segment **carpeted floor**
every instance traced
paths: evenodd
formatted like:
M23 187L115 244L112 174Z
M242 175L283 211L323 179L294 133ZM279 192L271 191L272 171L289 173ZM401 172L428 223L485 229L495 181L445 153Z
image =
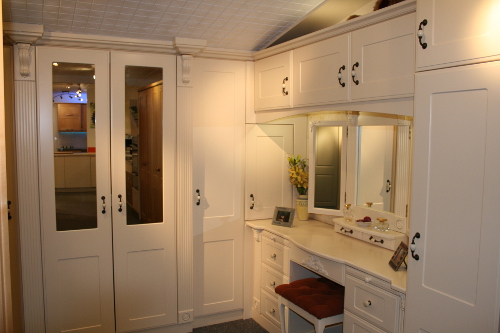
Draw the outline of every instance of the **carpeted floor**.
M268 333L268 331L263 328L256 322L252 319L247 319L245 320L238 320L230 322L213 325L194 329L192 333Z

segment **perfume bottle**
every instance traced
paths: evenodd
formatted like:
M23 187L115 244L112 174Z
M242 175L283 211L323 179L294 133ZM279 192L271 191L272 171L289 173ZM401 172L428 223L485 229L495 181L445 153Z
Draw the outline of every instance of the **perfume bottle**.
M351 204L345 204L343 211L344 217L346 221L353 221L354 219L354 212L352 207Z

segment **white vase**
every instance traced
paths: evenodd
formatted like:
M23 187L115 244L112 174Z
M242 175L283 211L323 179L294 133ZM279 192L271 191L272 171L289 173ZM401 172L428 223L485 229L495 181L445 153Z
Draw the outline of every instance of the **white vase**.
M299 195L298 199L296 201L296 206L297 218L302 221L305 221L309 219L308 206L308 199L307 195Z

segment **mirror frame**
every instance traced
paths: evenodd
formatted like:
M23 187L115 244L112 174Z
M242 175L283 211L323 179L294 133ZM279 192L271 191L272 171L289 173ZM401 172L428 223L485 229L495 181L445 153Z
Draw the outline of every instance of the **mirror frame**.
M342 208L345 204L346 196L346 183L347 163L346 165L348 148L347 141L348 143L347 137L348 129L346 120L340 120L338 121L309 121L309 128L310 132L309 143L309 188L308 193L310 205L308 207L309 213L323 214L328 215L334 214L335 215L342 215ZM320 208L314 207L315 197L315 181L316 173L314 168L316 157L316 131L318 127L323 127L326 126L330 126L341 127L342 131L341 154L340 183L339 198L340 196L339 206L338 210L334 209Z

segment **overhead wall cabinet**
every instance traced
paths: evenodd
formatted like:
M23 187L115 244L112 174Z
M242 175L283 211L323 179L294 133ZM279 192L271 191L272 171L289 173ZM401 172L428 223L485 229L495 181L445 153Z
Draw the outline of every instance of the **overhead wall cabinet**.
M292 52L286 52L255 62L255 88L254 92L255 96L255 110L266 110L273 109L288 108L292 106L292 101L291 86L292 88L291 66Z
M498 144L500 140L500 91L498 83L500 72L500 62L482 64L445 69L417 74L414 134L415 138L413 164L411 224L411 247L414 252L413 259L409 257L407 301L406 332L434 332L469 331L496 332L498 328L498 310L500 306L498 296L500 276L498 268L500 248L497 236L500 232L496 203L500 197L500 179L497 174L500 167L500 152Z
M86 131L86 105L74 103L57 103L58 121L58 132L75 132Z
M500 11L498 1L484 0L479 0L469 3L465 6L457 5L457 1L449 0L418 0L417 5L416 29L419 37L416 41L417 70L426 70L487 61L500 58L500 24L498 20Z
M196 59L192 74L193 96L193 196L194 270L194 315L199 318L204 316L243 309L243 278L244 214L243 201L244 185L245 95L245 62L203 59Z
M351 102L412 97L414 88L415 38L414 26L415 22L415 13L410 13L343 34L256 61L255 68L255 111L338 104ZM290 58L292 64L292 72L288 71ZM287 79L280 82L280 77ZM271 80L271 74L276 75Z

